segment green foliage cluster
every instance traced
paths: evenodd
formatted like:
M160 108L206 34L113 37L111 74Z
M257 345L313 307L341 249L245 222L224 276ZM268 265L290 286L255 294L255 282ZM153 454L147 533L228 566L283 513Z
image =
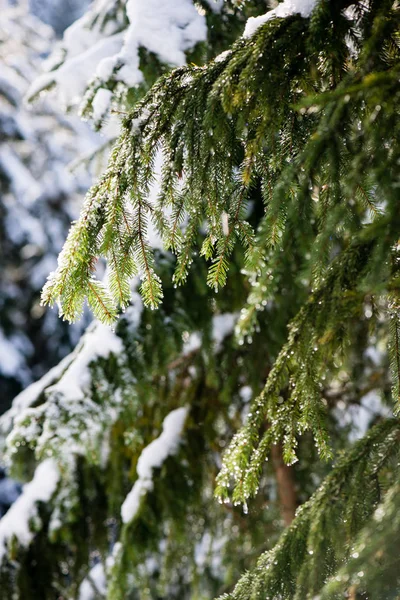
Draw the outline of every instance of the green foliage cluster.
M108 570L108 597L114 600L141 597L167 597L179 592L185 597L200 598L215 596L232 586L239 576L266 547L265 534L275 541L281 528L277 503L268 484L247 515L238 507L228 509L213 498L214 483L223 451L241 420L245 405L239 390L246 385L257 390L261 383L260 373L265 364L261 332L253 347L259 346L258 359L251 358L249 346L231 346L231 334L217 346L213 340L213 319L215 308L204 285L204 270L199 262L199 277L191 277L188 285L177 293L170 283L173 265L167 257L160 267L165 289L165 299L159 311L144 311L137 328L131 311L140 311L140 298L136 295L134 304L119 321L115 335L123 345L123 352L92 361L87 387L77 399L57 384L79 364L82 347L44 387L28 409L14 415L14 422L6 441L6 452L12 463L14 476L29 479L35 465L51 456L60 468L60 486L49 503L41 507L40 520L35 522L36 536L28 550L16 542L9 549L8 559L0 566L0 585L5 594L19 593L21 598L53 600L55 593L79 599L81 582L88 576L93 558L106 565L111 547L115 546L113 563ZM120 509L135 480L137 463L143 449L160 434L163 418L180 405L190 408L178 453L168 458L154 474L154 487L142 498L140 509L133 520L123 524ZM243 299L235 292L242 277L238 274L218 298L218 310L223 311L224 304L240 306ZM189 351L185 350L188 336L202 334L202 345ZM202 299L202 310L193 298L194 290ZM203 564L196 559L200 546L204 555ZM10 428L8 415L4 416L1 425ZM263 476L266 483L272 475L271 469ZM186 309L184 314L180 307L184 300Z
M368 9L358 4L351 19L326 0L318 4L310 20L296 16L269 21L249 39L239 39L230 51L203 67L184 67L159 80L123 122L123 132L113 152L107 172L89 193L80 221L73 226L60 258L58 270L52 275L42 294L44 303L60 302L62 316L73 321L81 312L86 296L96 316L109 324L129 302L131 276L140 274L144 304L155 309L162 299L162 289L146 234L149 221L162 237L166 248L177 254L174 283L184 284L196 251L210 261L207 284L216 290L226 283L229 260L237 240L245 247L244 267L253 287L268 291L276 254L285 250L288 236L302 236L303 270L310 275L312 290L290 327L288 342L282 349L244 429L234 438L220 477L220 485L227 489L230 475L241 482L233 497L243 501L256 490L259 473L271 444L283 437L286 462L294 462L297 434L311 428L322 455L329 456L320 391L326 368L346 343L353 320L360 314L366 294L398 293L398 281L389 264L395 259L399 220L396 193L399 180L398 119L399 84L398 12L391 2L375 3ZM159 196L154 206L147 200L153 177L156 153L162 151L163 169ZM247 333L254 325L260 300L253 292L240 324ZM252 226L247 216L249 203L258 185L265 209ZM108 287L95 280L94 266L99 257L106 258L109 270ZM260 426L266 415L272 424L258 445ZM279 391L289 382L289 400L279 406ZM199 232L206 223L207 233L199 246Z
M393 517L396 504L394 497L398 488L399 422L389 419L377 425L345 455L341 457L333 470L309 501L301 506L292 525L288 528L274 548L260 557L255 568L243 576L232 593L221 597L227 600L245 600L263 597L269 599L281 598L300 599L317 597L326 600L343 598L353 586L362 597L386 600L397 597L399 581L399 560L393 547L393 538L398 537L399 529L389 535L381 547L382 533L388 525L387 520ZM384 504L373 513L380 500L381 488L393 484L387 495ZM385 572L391 575L387 578L376 572L382 565ZM391 474L386 473L388 462L395 466ZM372 533L372 544L368 537ZM363 529L368 520L370 525Z

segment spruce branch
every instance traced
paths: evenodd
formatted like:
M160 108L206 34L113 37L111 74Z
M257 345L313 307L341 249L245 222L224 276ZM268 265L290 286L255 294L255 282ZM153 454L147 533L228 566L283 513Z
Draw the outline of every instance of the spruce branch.
M67 318L75 319L88 289L89 264L102 255L110 261L113 278L109 295L115 304L124 307L128 301L127 280L132 273L144 271L142 290L146 304L154 308L161 302L162 292L155 270L153 254L146 241L147 218L162 235L165 245L178 254L175 283L184 283L199 240L199 233L205 221L209 237L203 252L212 263L207 277L210 287L224 285L233 248L237 240L245 245L251 277L261 270L267 245L281 246L285 231L293 226L299 210L305 225L308 218L318 219L315 235L326 259L322 262L314 251L316 281L324 275L323 262L328 264L334 229L340 238L346 225L355 233L359 224L352 207L353 198L365 203L365 194L354 194L354 190L372 189L382 177L378 166L384 152L391 165L396 163L388 151L394 131L385 126L378 141L368 121L376 103L399 92L392 42L389 68L381 69L375 79L377 48L396 38L395 29L381 19L381 8L373 7L374 16L379 24L363 47L359 60L349 69L349 50L343 42L333 56L334 34L339 31L342 41L353 25L339 13L332 13L327 3L320 3L309 20L296 15L267 22L249 39L239 39L227 54L203 67L183 67L158 80L143 99L122 120L123 133L112 154L108 171L90 193L80 220L71 233L60 259L61 265L43 292L44 302L59 302ZM253 184L260 185L264 192L265 212L258 221L254 239L248 222L242 213L245 198L251 198ZM125 195L133 201L138 239L132 242L132 259L125 270L118 265L127 258L121 247L128 249L126 228L121 228ZM160 191L156 205L150 209L146 203L152 181L155 155L160 148L164 154ZM352 151L352 145L359 142L359 129L353 123L363 124L363 155L367 157L370 186L366 186L365 167ZM311 190L315 187L330 189L325 214L313 202ZM238 195L232 184L238 172L246 193ZM221 224L226 214L228 218L227 236ZM163 214L167 207L172 211L172 221ZM338 184L347 171L349 183ZM184 234L180 229L186 218L188 222ZM79 256L79 264L72 268L75 256Z
M340 568L358 548L357 541L367 537L357 538L364 526L368 532L374 531L374 549L377 549L378 540L382 540L381 531L377 531L373 518L374 502L370 501L373 496L377 500L377 477L390 457L398 458L399 424L397 420L391 419L378 424L346 454L340 458L332 471L308 502L299 508L293 521L273 550L261 555L255 568L242 576L232 593L221 596L226 600L248 600L262 595L272 599L297 600L316 597L323 589L322 598L338 598L336 591L346 589L352 581L343 575L349 571L356 575L356 565L364 564L362 559L350 560L349 567ZM364 543L361 551L373 557L373 551L369 551L369 543ZM389 491L383 503L391 502L394 496ZM371 580L376 574L376 568L371 573ZM382 514L387 515L382 505Z
M364 291L356 289L365 282L366 269L378 243L375 238L376 225L364 232L364 240L355 242L342 252L332 264L321 287L314 291L289 326L288 340L281 350L268 377L263 391L253 402L245 424L234 437L225 455L221 471L217 478L216 495L224 501L229 495L230 482L234 482L233 501L244 502L257 491L263 465L268 456L271 444L283 441L284 457L287 465L297 460L295 450L298 436L308 430L312 430L320 455L325 458L331 457L325 422L326 409L322 401L322 376L326 376L327 369L337 357L345 336L349 334L353 315L358 314L363 303ZM267 431L261 436L260 432L265 421L269 424ZM389 223L383 218L379 226L384 230ZM284 401L282 393L288 387L288 396Z

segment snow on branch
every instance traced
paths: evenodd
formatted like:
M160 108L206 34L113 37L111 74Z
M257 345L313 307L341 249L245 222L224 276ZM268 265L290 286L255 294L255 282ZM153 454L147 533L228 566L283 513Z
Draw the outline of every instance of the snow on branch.
M107 455L109 429L119 413L120 397L116 393L105 407L91 398L92 375L90 365L100 358L107 359L111 354L121 355L123 348L123 342L111 329L99 323L93 323L88 329L77 348L46 376L28 388L16 398L11 408L0 419L0 432L5 451L5 456L9 457L17 453L20 445L28 445L35 450L37 458L56 453L65 463L73 464L73 454L86 454L90 452L102 461ZM130 311L134 328L139 324L142 307L140 297L138 302Z
M10 431L14 423L23 421L27 413L26 411L36 404L44 393L48 393L61 395L67 400L78 400L83 398L90 385L90 374L89 365L99 357L107 358L111 353L118 354L122 351L123 345L121 339L108 327L95 321L89 327L74 351L65 358L39 380L29 386L14 399L12 406L0 419L0 432L4 435ZM141 301L138 296L137 312L141 313Z
M34 532L31 528L31 522L38 518L38 502L48 502L51 498L56 490L60 475L57 465L54 459L49 458L40 463L37 467L32 481L24 486L23 492L6 514L0 521L0 564L7 553L7 549L10 543L16 538L19 544L24 547L28 547L34 536Z
M59 393L66 399L79 399L84 398L91 381L89 366L94 360L100 357L107 358L111 353L118 354L122 352L123 346L121 339L107 326L95 321L87 330L75 352L76 357L67 368L58 382L47 390L52 393Z
M248 38L252 36L261 25L274 18L284 18L295 14L299 14L305 18L309 17L315 6L317 0L284 0L283 2L279 3L277 7L258 17L250 17L246 24L243 37Z
M139 458L137 466L137 473L139 477L132 489L126 498L121 508L121 513L122 519L125 524L131 522L137 513L139 509L142 498L147 492L153 490L153 482L152 477L154 469L160 468L167 458L175 454L178 450L184 425L188 411L187 407L182 407L171 411L163 421L163 430L160 436L151 442L142 452Z
M212 340L214 344L215 352L219 352L221 348L222 343L226 337L230 335L234 332L234 328L239 316L237 313L224 313L219 315L215 315L212 320ZM200 332L193 332L185 342L182 352L184 356L196 351L200 349L202 342L202 338Z
M206 0L206 2L214 13L220 13L222 10L224 2L224 0Z
M204 16L200 15L191 0L148 0L144 2L140 0L127 0L127 15L131 24L127 29L122 50L115 61L121 61L125 64L119 72L119 78L130 87L142 82L143 76L139 68L139 48L143 47L158 55L162 62L174 65L182 65L186 63L185 51L191 49L197 42L206 40L206 25Z
M11 408L0 418L0 433L4 434L10 431L14 421L22 412L31 407L36 403L47 388L61 377L62 374L73 360L75 353L72 352L62 360L59 364L54 367L40 379L30 385L14 398Z
M105 598L107 590L107 582L105 569L102 563L98 562L89 572L87 578L84 579L79 590L79 600L96 600L99 598Z
M81 102L90 81L94 78L100 85L100 89L112 80L129 88L137 86L143 82L143 76L140 66L139 49L143 48L153 53L165 64L176 66L184 65L186 61L185 52L206 39L207 32L205 16L199 12L192 0L146 0L128 0L124 6L105 6L104 0L98 0L84 16L67 29L58 51L54 53L48 64L49 72L42 75L34 82L28 93L28 98L32 99L42 91L57 85L61 99L69 106ZM112 94L107 96L102 90L100 98L96 98L96 116L104 116L106 99L110 103Z

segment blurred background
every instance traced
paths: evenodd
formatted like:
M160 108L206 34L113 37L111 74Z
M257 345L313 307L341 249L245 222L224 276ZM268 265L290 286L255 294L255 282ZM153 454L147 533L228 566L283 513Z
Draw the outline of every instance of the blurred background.
M85 11L90 0L0 0L0 351L0 414L9 407L13 398L30 383L43 375L72 349L89 320L89 314L78 324L71 327L59 319L56 310L45 310L40 304L40 291L50 271L55 268L58 254L64 241L71 222L77 215L85 192L96 168L93 164L74 167L73 162L80 157L89 156L102 141L78 116L66 116L64 108L48 95L29 106L24 97L32 81L40 74L43 64L65 29Z

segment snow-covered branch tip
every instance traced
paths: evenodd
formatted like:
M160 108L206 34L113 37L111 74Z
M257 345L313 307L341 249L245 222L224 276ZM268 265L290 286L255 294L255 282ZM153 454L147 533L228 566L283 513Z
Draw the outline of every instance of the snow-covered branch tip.
M35 532L32 523L39 518L38 508L38 504L42 502L45 503L49 502L56 490L60 475L56 460L49 458L40 463L36 469L32 481L25 485L22 493L6 514L0 521L0 565L12 549L14 543L25 548L27 548L35 536Z
M144 448L138 460L137 467L138 478L130 492L121 507L121 516L124 524L129 524L135 517L139 510L142 501L145 494L153 489L153 471L161 467L167 458L174 455L178 451L185 422L187 417L188 411L188 407L181 407L170 412L165 418L163 422L163 429L161 435Z

